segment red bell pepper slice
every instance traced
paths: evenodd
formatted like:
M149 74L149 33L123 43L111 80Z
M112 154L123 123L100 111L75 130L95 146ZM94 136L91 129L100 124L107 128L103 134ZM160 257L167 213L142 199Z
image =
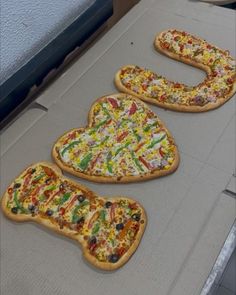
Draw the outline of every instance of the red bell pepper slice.
M162 152L162 147L159 148L159 153L161 156L162 157L166 156L165 155L163 151Z
M140 149L145 143L146 142L141 142L143 143L140 143L134 151L137 152L139 149L140 151Z
M140 163L141 162L142 162L146 168L151 169L152 169L151 165L141 156L139 156Z
M134 114L137 110L137 105L133 102L129 111L129 115L130 115Z
M119 106L117 100L113 98L108 98L108 100L112 106L114 108L118 108Z
M110 208L110 215L111 223L115 217L115 204L112 204Z
M125 131L117 137L117 142L121 142L129 133L128 131Z
M67 136L67 138L63 143L64 146L66 144L70 141L68 140L72 140L76 138L76 132L78 131L75 131L71 133Z

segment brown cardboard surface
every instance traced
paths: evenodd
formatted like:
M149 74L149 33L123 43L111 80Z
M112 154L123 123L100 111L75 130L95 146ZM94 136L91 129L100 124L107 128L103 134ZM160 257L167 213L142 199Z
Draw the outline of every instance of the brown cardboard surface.
M179 169L170 176L141 183L131 184L98 184L76 179L101 195L123 194L139 200L146 209L148 217L148 226L138 250L127 264L117 271L108 273L97 270L86 263L77 244L35 224L17 224L8 220L1 214L1 287L2 295L30 294L35 295L57 294L62 295L122 294L135 295L199 294L201 289L234 220L235 210L233 205L234 199L220 193L227 185L233 172L232 165L228 164L235 155L235 149L229 148L233 143L231 135L236 114L234 98L217 110L202 114L182 114L151 107L166 124L175 138L180 150L181 161ZM47 112L27 113L2 134L3 148L1 163L1 194L15 176L30 163L42 160L51 161L50 151L55 140L68 129L86 125L88 109L93 101L100 96L116 91L112 80L117 69L127 63L133 63L153 69L172 79L178 79L189 84L199 82L205 75L200 71L167 58L154 51L152 43L157 32L170 27L184 29L203 37L223 48L228 48L234 55L235 49L234 18L231 11L227 12L209 5L185 0L178 1L179 6L173 1L153 1L143 0L138 4L109 32L36 100L48 108ZM217 161L221 156L222 149L226 149L224 165ZM227 17L226 23L221 21L220 16Z

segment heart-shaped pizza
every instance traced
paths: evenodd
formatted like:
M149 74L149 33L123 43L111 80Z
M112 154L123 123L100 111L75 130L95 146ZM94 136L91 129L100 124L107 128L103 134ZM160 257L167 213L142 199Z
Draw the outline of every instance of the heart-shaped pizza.
M134 200L125 197L107 198L97 196L94 192L83 186L64 177L58 167L49 163L41 162L32 165L23 171L8 187L2 199L2 208L4 213L10 218L16 221L34 221L42 224L60 234L65 235L77 241L82 245L84 257L96 267L107 270L111 270L116 269L124 264L135 251L138 246L146 225L146 215L142 206Z
M165 175L175 171L179 163L179 156L177 148L173 138L168 130L154 112L144 103L138 99L122 93L101 97L92 106L89 115L89 125L85 128L72 129L59 138L53 147L52 154L57 164L64 170L77 176L97 182L127 182L138 181L157 177Z
M216 108L220 106L233 96L236 91L236 61L230 56L229 51L220 49L214 45L210 44L204 40L183 31L175 30L167 30L159 34L155 40L155 46L157 50L173 59L186 63L204 70L207 74L206 80L195 86L190 86L177 82L170 81L159 74L147 69L134 65L128 65L121 68L117 73L115 79L115 84L120 91L134 95L145 101L152 103L164 108L177 111L192 112L201 112Z

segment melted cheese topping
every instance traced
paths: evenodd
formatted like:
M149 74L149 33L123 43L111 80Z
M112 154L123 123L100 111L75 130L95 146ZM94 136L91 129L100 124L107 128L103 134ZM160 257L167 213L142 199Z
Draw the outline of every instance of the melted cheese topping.
M161 123L156 115L145 105L129 96L124 99L120 99L111 96L101 100L96 103L93 108L93 123L91 128L75 130L64 135L60 139L56 144L56 150L61 161L75 170L88 175L103 176L117 176L134 176L149 173L156 170L169 170L174 161L175 157L175 146L168 132Z
M125 198L107 199L97 197L90 191L86 191L78 185L73 184L66 180L57 176L53 169L43 165L36 164L25 171L8 187L6 206L10 214L15 215L30 215L33 217L39 216L55 226L60 230L66 230L66 232L77 236L79 241L83 241L91 255L101 262L115 263L127 252L135 240L140 228L140 223L144 223L143 216L143 210L136 202Z
M207 77L203 82L196 86L191 87L183 84L170 81L163 77L147 69L141 68L137 66L127 66L122 68L120 72L119 79L123 86L128 90L136 94L151 98L162 104L171 104L199 106L216 103L218 99L226 96L231 92L236 79L235 70L236 72L236 61L230 56L228 51L224 51L210 44L205 41L187 33L175 30L169 30L159 35L158 40L164 53L169 52L177 58L182 58L187 61L196 63L200 65L208 67L209 71Z

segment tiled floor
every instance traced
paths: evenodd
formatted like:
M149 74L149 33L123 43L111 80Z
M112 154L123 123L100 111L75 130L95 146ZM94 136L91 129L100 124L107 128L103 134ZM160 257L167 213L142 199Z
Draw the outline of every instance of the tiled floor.
M236 295L236 247L228 263L220 281L220 283L218 287L213 294L214 295Z

